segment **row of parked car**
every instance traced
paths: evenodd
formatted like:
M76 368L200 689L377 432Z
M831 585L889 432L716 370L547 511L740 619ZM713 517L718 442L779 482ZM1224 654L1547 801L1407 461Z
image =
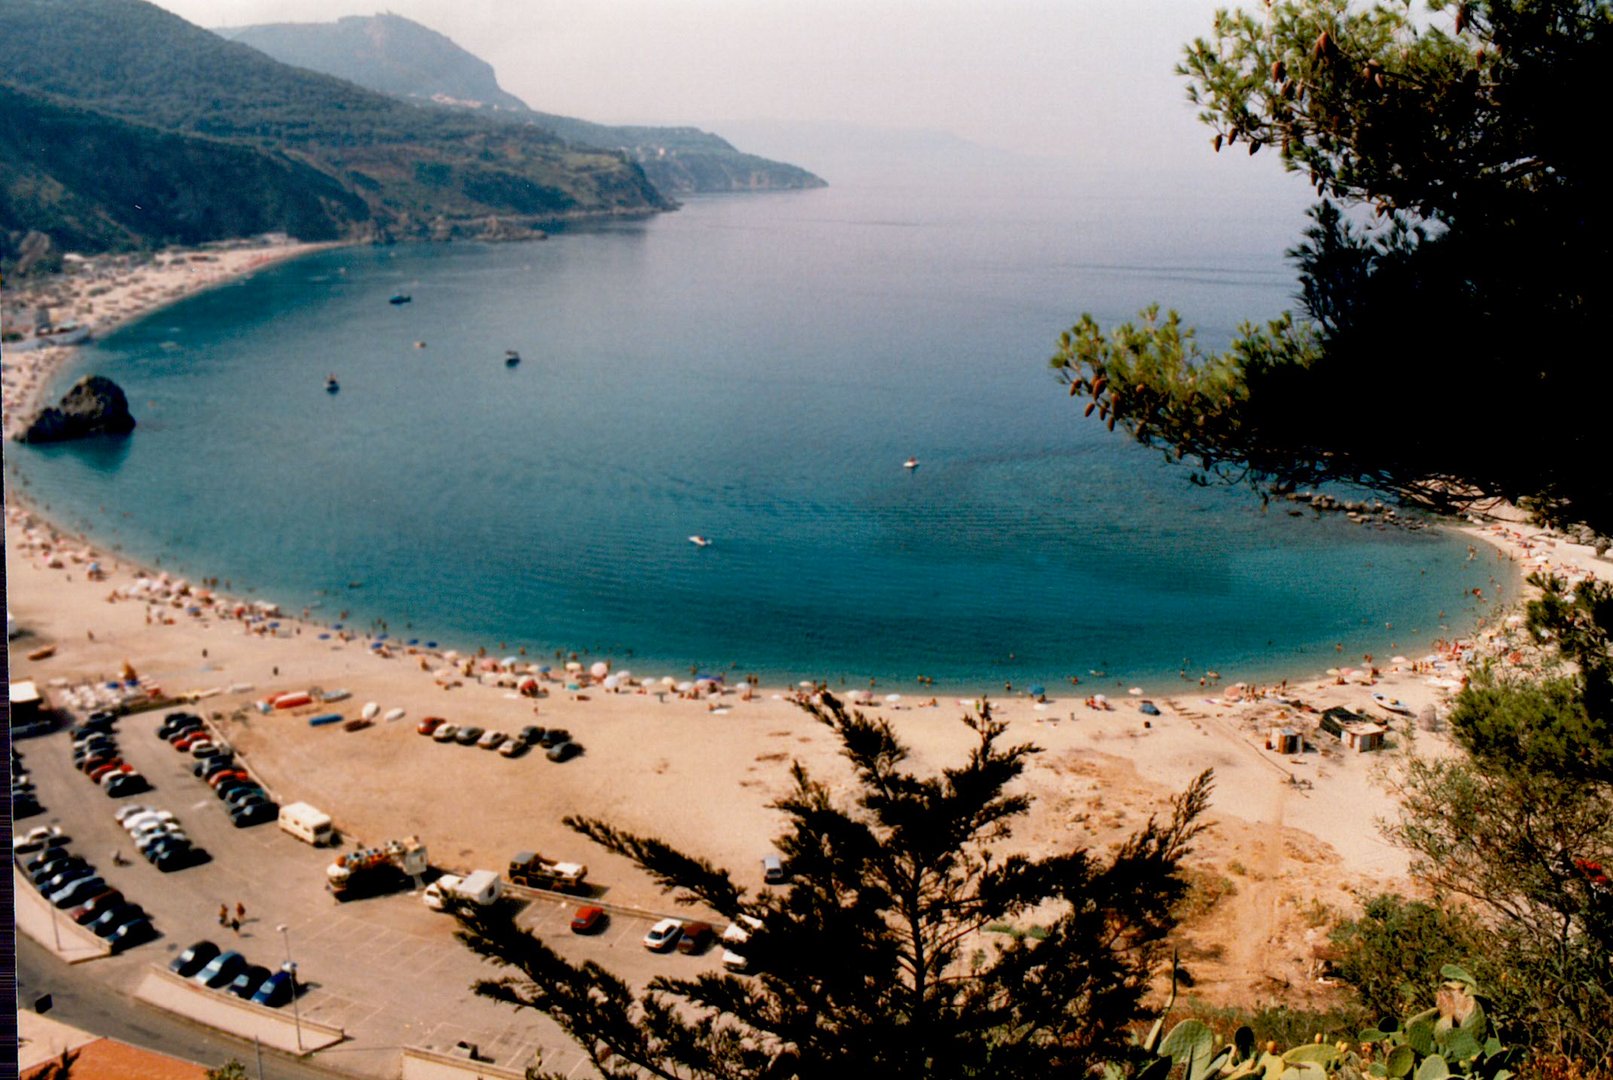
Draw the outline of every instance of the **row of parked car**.
M22 756L13 746L11 750L11 803L13 820L19 820L42 813L44 808L38 801L35 784L25 770Z
M665 918L654 924L643 938L643 945L651 951L662 952L676 951L683 954L696 955L704 953L718 937L712 925L704 922ZM750 966L748 958L740 951L749 938L752 931L762 925L755 917L741 914L738 921L729 925L720 936L724 947L722 962L725 967L734 971L747 971ZM579 914L573 920L574 932L577 926Z
M189 754L194 760L191 771L207 785L223 803L234 827L244 828L276 820L280 807L236 760L233 752L228 746L215 742L200 717L186 712L173 712L164 717L157 734L180 752Z
M110 798L119 798L151 790L150 782L131 765L123 760L118 751L115 731L117 716L110 711L96 711L71 730L74 766L103 788Z
M541 747L550 761L563 762L581 753L582 747L572 740L569 731L560 728L548 729L533 725L525 726L514 738L499 730L486 730L477 726L451 724L442 717L427 717L417 725L417 732L440 743L454 742L463 745L473 745L486 750L494 750L506 757L519 757L534 747Z
M140 804L130 804L116 812L115 817L129 834L140 854L161 872L168 873L208 862L211 857L206 850L193 844L171 812Z
M150 918L139 905L127 901L119 890L112 888L87 860L69 852L69 839L58 829L44 837L44 846L22 865L36 889L56 908L67 910L73 920L107 941L115 952L152 939L157 935Z
M289 964L276 971L251 963L238 951L222 951L218 945L203 939L187 949L170 964L170 971L204 986L225 991L239 998L263 1005L277 1008L289 1002L296 993L295 971Z

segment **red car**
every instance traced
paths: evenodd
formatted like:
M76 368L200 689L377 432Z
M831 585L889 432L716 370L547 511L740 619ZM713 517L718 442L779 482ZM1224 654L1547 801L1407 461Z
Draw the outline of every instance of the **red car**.
M682 934L677 943L676 948L679 953L695 955L703 953L710 945L715 935L714 927L704 922L687 922L682 929Z
M110 773L122 770L132 771L132 767L125 766L121 758L116 758L95 766L87 771L87 775L95 782L100 783L104 777Z
M433 716L422 719L417 726L417 733L424 736L431 736L442 724L446 723L446 718Z
M578 908L571 919L570 927L572 932L578 934L589 934L598 932L603 929L608 921L608 914L601 907L590 905Z
M70 915L77 924L84 925L111 908L118 906L123 902L123 895L117 889L110 889L91 898L79 907L72 909Z
M185 733L173 741L172 745L177 749L183 751L190 751L195 744L202 742L211 742L210 734L205 731L198 730Z
M209 787L216 791L222 783L229 779L237 779L247 781L251 780L250 774L240 769L225 769L216 773L207 780Z

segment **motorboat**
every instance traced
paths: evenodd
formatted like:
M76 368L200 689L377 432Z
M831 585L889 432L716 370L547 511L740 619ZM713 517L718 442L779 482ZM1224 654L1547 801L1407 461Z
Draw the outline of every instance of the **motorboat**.
M506 366L513 367L517 365L521 362L521 358L518 352L514 349L506 350L505 357Z
M913 470L917 469L919 465L919 461L916 457L910 456L903 462L903 467L908 470Z
M331 394L339 392L340 387L337 379L332 373L327 379L325 386L326 391Z
M412 302L412 295L400 293L392 295L389 299L389 303L393 305L400 305Z
M708 547L714 542L710 539L699 534L688 537L689 541L699 547Z

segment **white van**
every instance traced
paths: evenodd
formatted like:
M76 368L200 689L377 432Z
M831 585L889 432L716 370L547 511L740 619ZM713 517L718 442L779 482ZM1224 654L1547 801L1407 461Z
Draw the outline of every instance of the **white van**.
M463 877L445 873L425 888L423 896L424 904L434 910L445 910L448 899L469 901L479 906L492 905L503 893L503 880L497 872L486 870L476 870Z
M305 842L317 847L330 844L333 839L333 823L329 815L304 802L297 802L282 806L279 812L278 821L280 828Z

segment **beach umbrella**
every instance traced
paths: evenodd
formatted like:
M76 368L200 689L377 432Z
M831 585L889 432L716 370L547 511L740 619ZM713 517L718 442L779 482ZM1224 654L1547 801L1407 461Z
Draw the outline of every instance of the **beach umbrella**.
M565 670L568 672L578 672L582 670L583 666L579 661L570 661L565 664Z
M1144 693L1141 687L1133 687L1128 689L1128 694L1134 696L1140 696Z
M630 684L633 680L633 675L631 671L625 669L616 673L622 684Z
M602 679L606 676L609 670L609 664L603 661L598 661L593 663L589 670L593 678Z
M1407 657L1398 655L1391 658L1391 663L1402 664L1409 662Z
M1097 702L1102 703L1106 702L1108 700L1104 694L1095 694L1092 699Z
M1044 687L1039 684L1030 686L1028 692L1033 696L1043 696L1046 692Z
M501 666L511 669L515 667L521 662L519 658L515 656L505 656L500 662Z
M620 685L621 681L619 676L611 675L605 678L602 683L603 687L608 690L616 690Z
M810 689L814 688L815 684L808 680L801 680L798 684L799 687L803 689Z
M674 687L677 681L673 676L663 676L659 681L661 685L670 688Z
M676 684L676 689L681 693L686 693L693 689L694 685L691 681L684 681Z
M892 693L885 695L885 700L888 702L897 702L902 699L902 695L898 693Z

